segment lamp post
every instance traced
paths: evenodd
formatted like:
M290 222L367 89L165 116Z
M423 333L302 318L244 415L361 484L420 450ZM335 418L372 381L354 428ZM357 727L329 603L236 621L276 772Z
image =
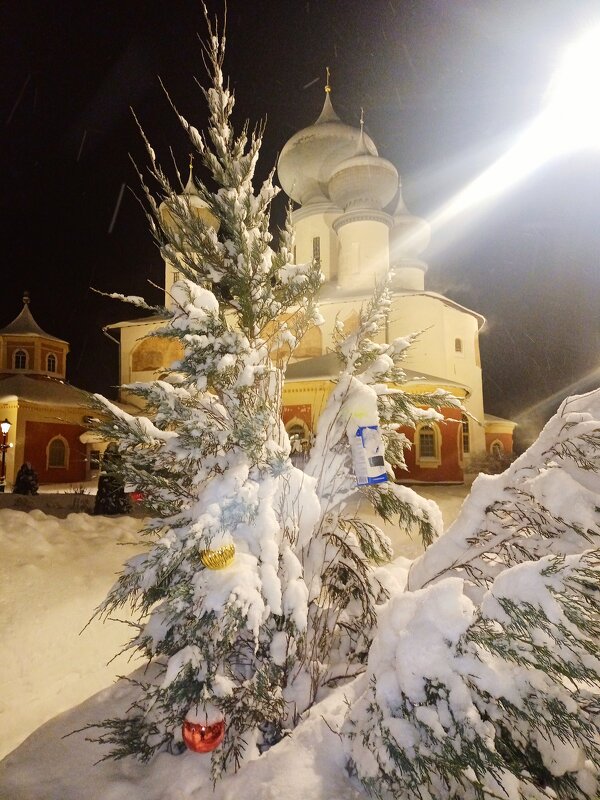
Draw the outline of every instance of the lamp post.
M11 445L7 444L8 433L11 427L11 423L6 419L0 423L0 430L2 435L2 439L0 445L1 454L0 471L0 492L5 492L6 468L6 450L10 448Z

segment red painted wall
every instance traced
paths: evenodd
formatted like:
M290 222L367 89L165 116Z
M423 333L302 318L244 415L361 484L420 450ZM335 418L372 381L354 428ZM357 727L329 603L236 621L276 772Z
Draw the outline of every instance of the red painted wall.
M79 440L79 436L86 429L81 426L58 423L47 423L27 421L25 433L24 461L29 461L36 472L40 483L64 483L84 481L86 477L85 446ZM47 446L51 439L59 435L68 441L69 449L69 455L68 468L47 468ZM20 464L15 467L20 468Z
M513 452L513 437L512 433L485 433L486 451L490 454L492 444L497 441L501 442L504 448L504 453L509 454Z
M461 417L460 409L446 408L441 410L448 422L438 424L441 435L441 464L436 467L423 467L416 464L416 454L414 444L414 430L409 428L400 428L413 445L411 449L405 451L405 458L408 470L396 470L396 476L399 483L464 483L464 472L460 462L458 427Z

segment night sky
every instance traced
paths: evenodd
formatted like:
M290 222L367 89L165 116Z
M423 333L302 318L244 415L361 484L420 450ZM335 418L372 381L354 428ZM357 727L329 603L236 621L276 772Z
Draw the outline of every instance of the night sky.
M131 156L143 168L147 162L130 108L134 109L165 169L173 176L170 150L184 172L190 148L160 87L159 75L180 111L200 129L206 117L202 95L193 78L206 82L199 41L206 29L198 0L59 0L7 0L0 5L0 183L2 244L0 327L19 314L23 289L31 291L31 311L44 330L71 342L68 379L80 387L113 395L117 376L117 347L102 334L104 324L136 316L129 307L96 295L89 288L161 298L147 281L162 282L163 265L147 230ZM565 46L600 17L598 2L537 0L294 0L229 0L226 69L236 93L236 121L268 119L259 176L267 174L288 137L315 120L322 106L325 66L331 66L334 106L343 121L356 124L363 106L367 129L382 155L398 166L409 210L426 217L500 155L539 111L544 91ZM487 411L518 418L525 434L527 417L546 418L566 393L595 387L600 339L597 304L600 296L600 150L561 157L501 196L481 213L438 236L430 252L426 286L482 313L489 320L481 341ZM222 3L210 3L211 11L222 12ZM127 186L115 216L122 184Z

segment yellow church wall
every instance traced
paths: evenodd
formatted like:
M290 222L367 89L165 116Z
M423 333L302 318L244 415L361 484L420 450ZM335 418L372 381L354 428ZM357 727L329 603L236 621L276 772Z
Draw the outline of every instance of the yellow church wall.
M329 380L309 380L307 381L298 381L288 382L284 384L282 399L282 403L284 410L284 418L286 407L301 406L309 405L311 408L311 429L313 433L316 429L316 422L323 410L330 394L335 384Z
M38 423L57 426L66 425L84 426L83 418L86 413L85 407L54 406L37 404L22 400L14 400L0 405L0 418L7 418L11 424L8 436L7 443L12 446L6 452L6 481L9 486L13 484L18 470L25 460L26 435L28 423ZM80 461L85 458L85 445L82 444L79 452L72 451L70 455L71 462Z
M419 293L395 295L387 328L377 336L380 342L422 330L422 334L408 351L403 366L410 370L441 378L443 388L460 395L462 391L453 384L464 384L469 390L462 399L466 409L473 418L470 423L472 455L485 451L485 438L481 374L477 352L478 318L466 311L456 308L437 297ZM143 339L158 326L157 322L124 325L121 329L121 383L150 381L157 378L161 371L179 356L179 343L166 339ZM360 308L370 301L370 293L364 292L341 299L324 299L319 303L324 324L307 336L306 347L301 344L291 361L328 353L332 347L336 318L347 324L347 333L355 329ZM311 404L316 419L331 389L328 381L326 390L313 381L287 383L284 388L283 405ZM139 399L121 392L121 399L141 408L143 404ZM461 339L461 353L455 351L455 339Z
M388 226L379 220L364 219L341 225L337 229L339 240L338 275L338 283L341 289L362 290L373 291L376 283L382 280L389 270L389 233Z
M21 448L19 451L18 424L18 402L16 400L0 404L0 420L8 419L11 425L7 438L7 443L10 447L5 452L6 483L10 485L14 482L14 475L16 474L15 463L23 463L17 459L21 456L22 458L23 446L21 442Z
M337 278L338 253L339 247L337 237L332 228L332 224L342 211L338 210L331 211L331 204L324 204L324 211L318 212L318 205L311 206L311 213L307 214L302 208L294 212L292 216L295 227L295 263L306 263L312 261L314 253L313 239L319 238L319 250L320 266L327 282Z
M469 387L469 394L463 401L466 409L475 419L470 426L471 434L472 453L485 452L485 431L483 425L484 416L481 369L478 350L478 318L466 311L455 307L440 298L426 294L402 294L394 298L388 326L389 339L421 331L420 335L407 352L403 366L412 371L421 372ZM462 351L456 352L455 339L460 339Z
M360 309L368 303L370 295L365 295L337 300L326 299L319 301L319 310L325 322L319 327L321 338L320 353L316 353L316 335L311 340L311 356L324 355L333 349L336 319L344 323L346 333L352 333L357 328ZM306 357L305 352L301 345L299 350L293 352L291 363ZM374 339L381 342L385 341L385 331L383 331Z

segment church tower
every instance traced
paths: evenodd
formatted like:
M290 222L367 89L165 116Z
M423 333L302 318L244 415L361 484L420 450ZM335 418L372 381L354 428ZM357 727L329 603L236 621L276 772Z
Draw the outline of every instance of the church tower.
M10 448L6 453L6 484L10 487L20 466L27 461L37 474L40 484L56 483L66 484L85 480L89 475L89 451L79 438L86 432L86 418L90 412L82 392L66 382L68 342L44 331L37 323L31 312L29 294L25 291L22 310L10 323L0 329L0 417L10 423Z
M341 122L333 107L328 73L323 109L314 124L297 132L286 142L279 159L277 169L279 180L286 194L300 206L292 213L296 236L296 261L301 262L318 257L326 281L341 291L372 291L375 282L385 276L391 268L394 272L393 287L399 290L423 290L426 264L418 258L429 242L429 225L409 213L402 198L398 173L394 165L380 156L373 141L365 132L362 115L359 129ZM395 200L395 210L390 210L390 204Z
M296 236L296 263L318 259L326 279L320 295L320 309L326 323L321 327L322 347L317 355L300 344L288 370L286 386L287 417L297 425L303 414L307 428L313 428L325 396L318 397L318 385L326 392L324 379L335 376L336 364L329 358L336 320L340 319L350 331L358 318L359 309L371 296L375 285L389 275L393 299L386 334L387 341L413 333L420 333L407 355L408 390L425 391L445 389L461 399L468 414L459 414L448 409L446 425L426 425L409 435L413 442L410 481L460 482L471 458L486 454L486 432L478 338L485 321L481 315L425 288L426 262L421 258L430 241L430 225L407 210L396 166L379 155L376 145L364 129L362 114L358 128L342 122L333 108L328 70L323 109L314 123L294 134L282 149L277 166L278 178L286 194L298 205L291 216Z

